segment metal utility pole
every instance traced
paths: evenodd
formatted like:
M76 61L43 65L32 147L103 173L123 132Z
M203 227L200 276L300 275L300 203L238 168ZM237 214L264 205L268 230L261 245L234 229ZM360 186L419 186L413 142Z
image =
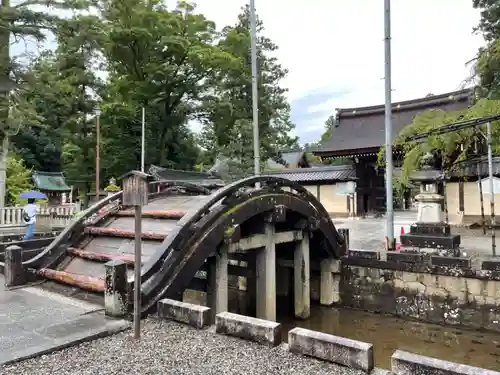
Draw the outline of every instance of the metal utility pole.
M391 33L390 0L384 0L384 33L385 67L385 141L386 163L385 169L386 175L386 233L387 249L394 249L394 223L393 200L393 189L392 185L393 173L392 142L392 103L391 92L392 88L391 77Z
M253 119L253 132L254 154L254 173L256 176L260 175L260 150L259 127L258 97L257 62L257 40L256 21L255 0L250 0L250 26L251 48L251 62L252 84L252 97Z
M100 108L96 108L95 112L96 116L96 158L95 163L96 163L95 167L96 171L95 172L96 198L96 202L100 200L100 115L101 113Z
M145 107L142 107L142 122L141 141L141 172L144 172L145 166Z
M493 177L492 152L492 137L491 122L487 122L487 137L486 135L487 140L488 160L489 179L490 199L491 216L492 238L492 252L493 256L496 256L496 236L495 232L496 228L495 211L495 206L494 208L495 203Z
M141 280L142 248L142 207L139 205L135 205L135 226L134 265L134 302L133 323L134 339L140 339L140 328L141 306Z

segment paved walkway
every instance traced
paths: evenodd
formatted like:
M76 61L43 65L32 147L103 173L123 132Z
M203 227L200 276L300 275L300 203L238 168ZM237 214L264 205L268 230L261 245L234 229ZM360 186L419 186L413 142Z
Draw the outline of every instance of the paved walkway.
M4 277L0 274L0 366L13 361L47 353L76 343L111 334L128 328L129 324L122 320L113 320L105 317L100 306L78 301L46 291L33 286L11 290L4 290Z
M350 233L350 248L354 249L373 250L384 250L385 225L386 227L385 218L350 219L334 218L332 220L337 228L348 228ZM481 230L459 230L456 228L452 228L452 232L456 232L461 235L461 247L470 254L485 256L491 256L492 252L491 247L491 235L483 236ZM396 242L399 242L399 228L402 226L408 226L414 223L417 215L416 211L401 211L395 212L394 219ZM497 254L500 255L500 234L497 228L497 241L498 245Z

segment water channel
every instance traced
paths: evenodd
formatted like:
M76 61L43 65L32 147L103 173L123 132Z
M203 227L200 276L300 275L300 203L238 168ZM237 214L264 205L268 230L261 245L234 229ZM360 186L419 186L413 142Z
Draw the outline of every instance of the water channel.
M288 331L296 327L300 327L374 344L375 365L380 368L390 369L390 359L395 350L399 349L413 353L455 362L495 370L500 370L500 334L491 332L480 332L459 327L442 326L411 321L395 317L348 309L325 307L314 304L311 308L311 317L306 320L298 320L293 317L293 309L289 301L278 301L277 321L283 324L283 339L286 343L288 336ZM238 293L233 290L230 296L229 311L236 313L244 313L239 309L242 305L244 296L238 297ZM185 301L204 305L206 300L205 293L191 291L183 296Z
M291 314L281 313L277 320L283 324L283 339L287 341L287 332L295 327L300 327L332 334L339 336L374 344L375 365L381 368L390 369L390 358L394 351L399 349L414 353L464 364L496 370L500 370L500 334L488 332L480 332L454 327L448 327L405 320L394 317L347 309L341 309L318 306L313 306L311 311L312 315L309 320L298 320L293 318Z

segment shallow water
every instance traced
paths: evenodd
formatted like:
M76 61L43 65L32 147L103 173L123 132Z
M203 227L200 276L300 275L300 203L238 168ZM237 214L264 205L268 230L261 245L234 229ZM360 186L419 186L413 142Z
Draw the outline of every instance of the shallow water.
M496 370L500 370L500 333L480 332L453 327L448 327L409 321L393 317L347 309L338 309L313 305L311 318L307 320L301 320L293 319L290 315L280 314L278 319L283 325L283 339L287 341L287 332L294 327L301 327L374 344L375 365L381 368L390 369L390 358L397 349L414 353L469 365Z
M443 326L410 321L394 317L355 310L326 307L315 305L311 307L311 317L305 321L293 318L293 308L290 300L286 299L277 301L278 312L277 321L283 324L283 341L288 340L288 331L296 327L300 327L318 331L356 340L372 343L374 347L375 367L390 369L390 358L397 349L413 353L469 365L500 371L500 333L482 332L455 327ZM230 293L229 311L244 314L243 307L246 303L244 294L240 294L233 289ZM205 293L191 291L183 297L186 302L205 304Z

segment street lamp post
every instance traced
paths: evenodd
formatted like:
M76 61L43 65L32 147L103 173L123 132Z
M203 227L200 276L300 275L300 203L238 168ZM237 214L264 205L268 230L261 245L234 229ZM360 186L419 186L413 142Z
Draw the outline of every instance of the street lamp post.
M100 201L100 116L101 112L100 108L97 107L95 110L96 120L96 157L95 164L96 162L95 169L96 169L95 173L96 197L96 201Z

